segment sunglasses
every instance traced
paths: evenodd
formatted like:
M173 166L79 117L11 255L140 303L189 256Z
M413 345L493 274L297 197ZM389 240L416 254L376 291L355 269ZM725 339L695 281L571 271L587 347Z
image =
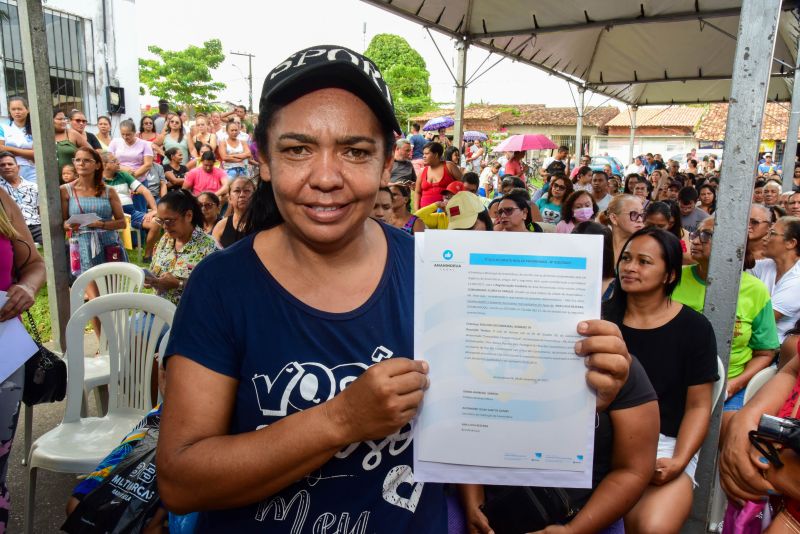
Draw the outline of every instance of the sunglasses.
M631 211L628 215L631 222L643 221L645 219L645 215L644 212Z
M507 217L514 213L514 211L519 210L521 209L517 207L507 207L505 208L501 208L497 209L497 215L503 217Z
M79 123L84 124L89 122L85 119L70 119L73 121L77 123Z
M713 232L705 230L695 232L689 232L690 241L691 240L699 239L700 243L705 244L709 243L712 239L713 235Z
M769 224L771 222L768 220L759 220L751 218L750 218L748 222L748 226L755 227L765 223Z

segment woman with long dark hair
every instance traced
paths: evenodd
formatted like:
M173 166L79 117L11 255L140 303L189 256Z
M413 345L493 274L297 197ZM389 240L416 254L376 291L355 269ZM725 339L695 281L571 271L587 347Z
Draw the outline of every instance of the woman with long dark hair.
M566 200L561 210L561 220L556 224L556 233L571 233L576 225L580 223L592 220L598 212L598 207L592 197L591 193L585 190L579 190L572 193Z
M402 231L369 218L383 178L390 175L397 119L376 65L352 50L322 46L297 53L266 76L255 137L260 151L260 182L246 219L247 237L202 261L193 272L179 304L164 358L169 382L162 416L157 455L160 497L171 511L201 511L196 532L287 530L286 518L263 512L275 502L299 499L305 507L296 530L309 530L320 517L352 517L369 531L431 533L447 530L443 490L437 483L418 487L413 508L394 490L413 481L410 421L422 400L427 383L427 363L404 356L413 353L413 241ZM601 321L587 321L588 337L581 338L579 354L592 353L592 370L587 376L590 387L597 387L598 409L604 411L627 377L627 358L614 326ZM370 445L386 447L378 459ZM306 483L321 472L324 483Z
M8 101L9 122L0 128L0 151L6 150L15 156L19 169L19 175L26 181L36 182L37 178L34 157L32 130L28 103L22 96L12 96Z
M59 177L64 166L71 163L79 147L85 147L90 148L87 142L77 133L67 128L68 120L66 114L61 110L55 110L53 116L54 134L56 145L56 156L59 167Z
M625 518L625 531L633 533L678 532L688 516L691 507L697 456L708 429L711 413L713 383L718 380L715 335L710 322L701 314L671 299L671 295L682 276L682 253L677 236L658 228L645 227L632 234L625 244L617 264L616 287L614 294L604 305L604 316L618 325L627 344L642 364L657 394L660 416L660 432L657 461L650 483L644 494Z
M526 190L516 189L512 189L509 193L502 197L496 212L497 216L497 221L494 227L494 231L528 232L528 231L539 232L543 232L542 227L532 220L532 213L529 197Z
M230 184L229 198L230 196L229 209L225 217L220 220L215 226L213 230L212 235L222 248L227 248L245 236L242 230L247 209L249 208L255 190L255 186L251 178L240 177L233 180Z
M450 183L461 180L461 170L450 161L444 159L444 147L438 142L428 142L423 149L423 161L425 166L416 182L414 200L414 213L421 208L442 200L442 194L447 188Z
M416 232L424 232L426 227L422 219L411 213L411 187L414 182L402 183L389 183L389 187L392 197L392 207L393 215L391 219L393 224L405 232L412 235Z
M193 143L189 143L189 139L185 132L183 123L179 115L170 112L166 117L164 129L153 142L154 146L161 147L165 152L171 148L176 148L181 151L183 157L183 161L189 169L193 169L197 163L196 160L197 154Z
M551 179L549 188L546 195L538 200L535 204L541 215L543 222L549 223L554 225L561 221L561 213L562 207L566 200L573 192L573 185L567 176L563 175L556 175Z
M698 208L711 215L716 211L716 189L712 184L707 182L702 185L698 188L699 197L699 203Z

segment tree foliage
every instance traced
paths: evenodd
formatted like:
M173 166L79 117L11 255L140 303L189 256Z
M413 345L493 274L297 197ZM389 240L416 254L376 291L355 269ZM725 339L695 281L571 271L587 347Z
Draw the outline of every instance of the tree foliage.
M173 51L150 45L147 50L159 59L139 59L139 81L155 96L165 99L174 104L199 108L216 99L219 91L225 89L226 85L213 79L212 70L217 68L225 60L220 39L212 39L203 43L202 47L192 45L183 50Z
M373 37L365 53L379 68L391 92L394 102L396 115L401 125L405 124L409 117L419 114L435 107L431 99L431 88L429 84L429 73L423 58L403 37L391 34L378 34Z

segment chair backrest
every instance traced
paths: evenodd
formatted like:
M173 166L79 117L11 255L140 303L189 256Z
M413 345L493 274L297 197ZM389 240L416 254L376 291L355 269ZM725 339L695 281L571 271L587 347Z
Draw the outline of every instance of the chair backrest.
M718 380L714 383L712 393L712 402L711 409L713 413L713 411L717 403L718 403L723 392L726 381L726 371L722 361L718 355L717 359L718 375L719 376ZM722 399L723 401L726 399Z
M743 403L746 403L754 396L761 387L777 374L778 370L776 366L769 366L755 374L748 383L745 390Z
M162 331L168 332L172 325L173 316L176 308L171 302L157 296L138 293L119 293L99 297L89 301L72 314L66 329L68 377L66 409L64 419L65 423L79 420L83 391L84 365L84 324L93 317L98 317L108 340L110 370L108 414L119 410L133 410L145 413L152 408L150 388L150 381L154 357Z
M133 264L124 262L109 262L91 268L77 277L70 290L70 314L74 313L78 308L84 304L84 296L87 286L92 282L96 282L100 295L120 293L138 293L144 285L144 273L143 269Z

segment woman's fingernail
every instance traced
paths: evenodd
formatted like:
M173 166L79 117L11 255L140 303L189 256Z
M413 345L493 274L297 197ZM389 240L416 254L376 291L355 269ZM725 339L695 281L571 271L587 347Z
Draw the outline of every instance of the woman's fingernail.
M760 457L759 460L761 463L765 464L769 464L769 460L768 459L764 457Z
M577 327L579 332L582 332L588 329L588 323L586 322L579 322Z
M769 489L768 488L767 492L769 495L774 496L780 495L779 493L773 490Z
M575 344L575 352L579 354L582 352L582 341L581 343L580 341Z

